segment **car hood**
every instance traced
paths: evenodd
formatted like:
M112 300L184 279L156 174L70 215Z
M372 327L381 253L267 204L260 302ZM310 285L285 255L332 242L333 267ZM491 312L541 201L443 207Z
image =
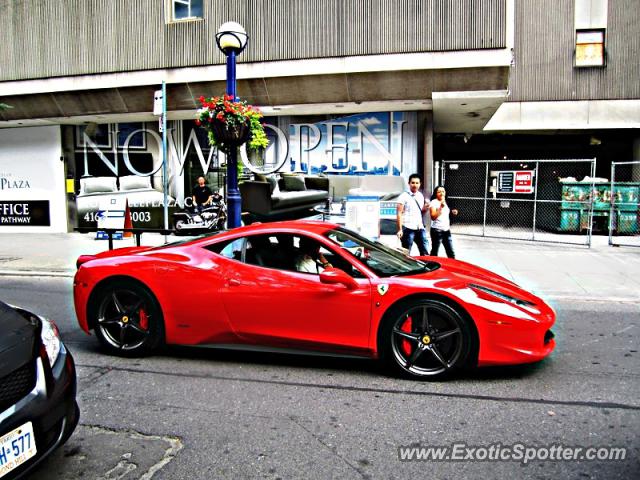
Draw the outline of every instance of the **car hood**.
M0 378L5 376L17 368L28 362L35 354L36 342L40 327L37 321L31 321L22 316L16 309L2 302L0 302L0 340Z
M421 260L439 263L440 267L434 271L403 278L424 280L437 281L437 287L458 289L467 287L470 284L477 284L498 290L504 293L528 300L534 300L536 297L513 282L493 272L466 262L453 259L443 258L434 259L430 257L420 257Z
M514 287L520 289L518 285L511 281L491 271L463 261L445 258L440 258L436 261L441 265L441 269L445 272L448 272L460 278L470 282L476 281L487 282L494 285L500 285L510 289Z

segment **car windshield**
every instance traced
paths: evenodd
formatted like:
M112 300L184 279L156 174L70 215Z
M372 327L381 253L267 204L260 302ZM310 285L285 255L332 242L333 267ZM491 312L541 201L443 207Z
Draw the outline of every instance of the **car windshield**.
M421 273L436 270L440 265L436 263L420 261L401 252L388 247L379 242L370 240L354 232L342 227L338 227L325 233L325 236L349 254L363 263L377 275L381 277L401 276Z

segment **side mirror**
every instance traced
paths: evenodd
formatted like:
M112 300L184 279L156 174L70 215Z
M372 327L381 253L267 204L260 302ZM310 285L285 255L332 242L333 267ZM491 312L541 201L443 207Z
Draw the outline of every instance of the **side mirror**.
M359 285L355 279L354 279L342 270L337 268L327 268L320 273L320 279L321 283L328 284L341 284L351 290L359 288Z

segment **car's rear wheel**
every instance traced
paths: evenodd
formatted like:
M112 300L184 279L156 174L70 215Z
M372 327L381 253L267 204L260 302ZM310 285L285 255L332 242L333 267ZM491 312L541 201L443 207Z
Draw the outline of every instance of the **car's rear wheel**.
M106 284L97 292L92 313L94 330L102 346L110 353L122 356L140 356L150 353L159 346L163 339L164 333L162 312L157 300L147 288L134 281L123 279Z
M429 299L422 299L403 303L394 308L386 315L381 328L379 339L380 357L392 371L414 378L433 379L441 379L467 363L474 346L474 336L467 320L455 309L441 301Z

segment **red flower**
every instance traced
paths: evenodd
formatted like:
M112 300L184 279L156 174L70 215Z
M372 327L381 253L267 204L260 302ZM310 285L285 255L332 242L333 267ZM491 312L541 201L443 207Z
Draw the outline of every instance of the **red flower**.
M200 126L201 125L201 121L198 119L196 119L195 122L197 126Z

